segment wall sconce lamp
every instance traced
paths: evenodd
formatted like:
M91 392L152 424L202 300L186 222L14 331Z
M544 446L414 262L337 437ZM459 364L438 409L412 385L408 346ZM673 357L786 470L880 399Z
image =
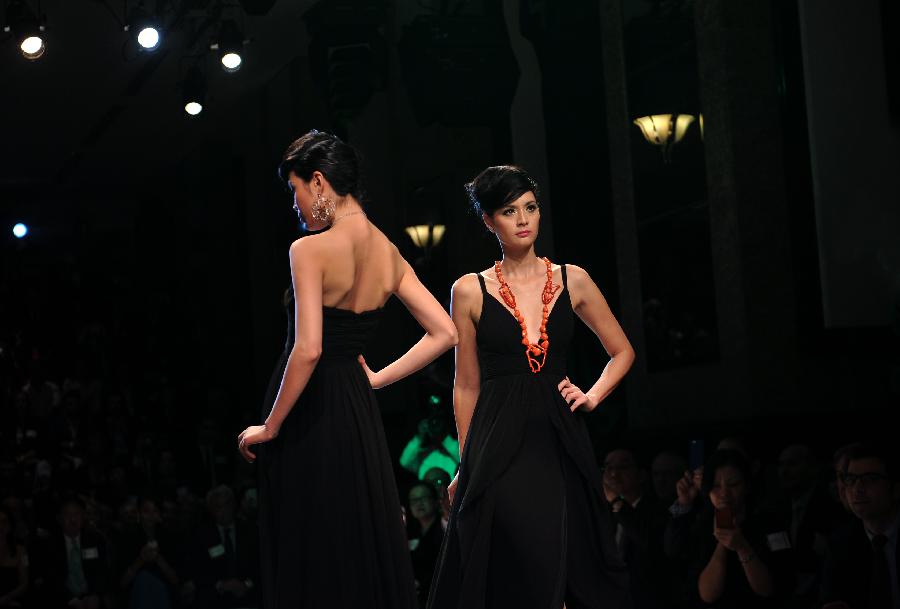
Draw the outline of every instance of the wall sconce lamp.
M682 140L688 128L695 120L694 115L684 114L658 114L638 118L633 121L641 130L645 140L651 144L661 147L664 159L667 163L671 161L671 150L674 145Z
M427 254L431 248L437 246L441 241L446 229L445 225L439 224L420 224L406 227L406 231L416 246L421 249Z

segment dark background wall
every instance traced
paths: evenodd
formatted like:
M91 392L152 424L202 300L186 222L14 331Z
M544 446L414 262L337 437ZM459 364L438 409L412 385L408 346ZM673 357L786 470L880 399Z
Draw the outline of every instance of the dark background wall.
M118 345L114 361L74 363L122 381L154 373L167 375L185 427L211 416L229 433L260 417L261 397L284 339L283 291L289 284L287 247L300 232L273 170L288 142L312 127L337 132L364 155L369 216L397 243L441 301L458 275L488 267L499 251L467 209L461 185L488 164L521 163L539 179L545 206L539 254L589 269L637 348L638 360L627 381L590 421L599 447L624 438L664 438L678 445L683 438L738 429L785 436L822 425L835 438L862 424L864 413L896 405L900 396L896 192L898 114L883 32L892 26L885 4L870 0L848 21L838 3L602 0L433 3L353 1L277 2L265 16L239 16L251 40L241 72L226 76L206 50L221 17L240 10L221 2L174 3L171 34L157 55L136 54L104 3L43 2L51 26L46 57L30 64L18 56L12 39L0 44L4 133L0 150L0 222L3 226L0 312L5 350L31 349L33 366L70 375L66 348L92 323ZM436 394L447 413L453 365L448 355L426 373L378 393L393 450L399 449ZM631 121L663 111L704 116L702 138L697 119L666 161ZM420 331L399 303L393 302L369 360L382 365L415 341ZM180 111L179 83L194 62L207 70L209 87L206 110L193 120ZM586 329L576 337L572 377L587 384L600 373L606 354ZM402 230L425 220L447 225L445 240L425 259ZM9 228L20 220L32 227L26 240L14 240ZM857 85L837 84L832 58ZM362 58L345 60L339 49L363 48Z

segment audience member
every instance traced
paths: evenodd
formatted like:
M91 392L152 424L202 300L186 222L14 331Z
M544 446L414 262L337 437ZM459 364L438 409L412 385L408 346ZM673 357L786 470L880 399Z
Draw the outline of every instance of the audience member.
M28 558L24 546L17 544L13 536L13 520L9 512L4 508L0 508L0 607L21 607L29 587L29 573Z
M651 477L653 493L662 505L669 506L677 499L676 487L677 483L683 476L688 467L688 463L683 456L671 451L664 451L657 454L651 462Z
M232 489L221 484L207 493L206 501L211 521L201 526L195 535L191 569L194 579L198 606L205 609L219 609L254 606L258 604L259 590L259 545L255 524L236 521L236 499Z
M606 457L603 466L603 487L616 523L615 540L620 555L629 569L631 591L635 609L654 609L671 605L674 587L662 546L663 537L669 517L666 507L653 497L644 495L646 471L640 467L633 452L626 449L612 450Z
M448 433L448 427L446 419L441 416L433 416L419 422L417 433L407 444L401 454L399 461L403 468L417 475L418 479L422 480L426 472L435 467L445 470L452 478L456 473L459 463L459 442Z
M828 495L828 489L820 477L820 470L811 447L801 444L793 444L783 449L778 458L778 469L779 481L787 501L790 543L795 557L796 587L794 591L792 604L798 608L813 606L818 597L820 584L819 579L826 551L827 538L842 522L841 510Z
M102 607L111 607L113 603L110 581L111 558L106 541L96 532L85 527L85 504L79 499L70 497L63 501L59 510L59 530L46 541L37 561L43 582L42 599L50 605L61 607L66 606L75 609L98 609Z
M830 540L823 579L822 596L825 609L870 609L893 608L900 606L900 592L898 586L898 530L900 526L900 483L895 452L879 446L858 445L849 452L843 482L849 506L855 518L835 533Z
M175 568L173 557L177 557L177 545L162 527L162 521L157 501L149 497L144 497L139 504L139 524L126 528L120 541L119 551L121 576L120 584L132 609L167 609L172 607L180 580Z
M690 597L721 609L777 606L792 587L790 544L787 531L781 524L759 511L751 492L751 467L743 453L728 449L716 451L705 464L702 485L704 503L697 518L691 523L682 518L673 518L668 525L673 528L690 526L688 583L694 586Z
M410 532L409 544L420 607L425 607L436 561L442 544L444 532L440 516L439 496L434 486L427 483L418 483L410 489L408 497L410 521L408 525Z

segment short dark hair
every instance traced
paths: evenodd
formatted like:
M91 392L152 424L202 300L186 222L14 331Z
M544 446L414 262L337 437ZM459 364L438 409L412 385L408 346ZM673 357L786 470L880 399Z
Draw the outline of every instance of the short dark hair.
M833 467L835 467L842 461L847 460L849 456L853 451L862 446L862 444L858 442L854 442L840 447L833 453L832 462Z
M898 470L896 458L896 451L884 444L877 443L865 444L860 444L853 446L850 450L848 456L848 465L852 460L871 459L875 459L881 461L885 468L885 473L892 482L897 482L900 478L898 475Z
M490 216L499 209L509 204L527 192L532 192L537 200L539 196L539 190L537 184L524 169L513 165L491 166L482 171L470 182L464 185L474 212L478 214L484 213Z
M715 483L715 479L716 471L723 467L735 467L741 474L749 488L752 481L752 469L749 461L743 453L737 450L731 449L722 449L714 452L710 457L704 466L702 484L702 491L709 494Z
M337 195L342 196L351 195L358 199L361 195L361 185L359 165L359 156L354 148L334 135L313 129L293 142L292 142L285 152L278 168L278 176L285 184L289 184L289 174L293 172L304 181L309 181L316 170L322 173L331 185Z
M629 445L620 445L606 452L603 458L604 464L606 460L612 452L623 452L629 455L638 469L643 468L644 464L637 450Z

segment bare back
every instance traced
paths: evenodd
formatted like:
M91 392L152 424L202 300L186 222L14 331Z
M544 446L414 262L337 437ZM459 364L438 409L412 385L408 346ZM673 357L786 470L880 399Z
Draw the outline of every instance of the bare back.
M323 277L323 294L322 301L325 306L361 312L382 307L391 295L396 292L404 270L403 260L394 244L372 223L365 219L361 221L339 223L325 233L316 236L326 261Z

